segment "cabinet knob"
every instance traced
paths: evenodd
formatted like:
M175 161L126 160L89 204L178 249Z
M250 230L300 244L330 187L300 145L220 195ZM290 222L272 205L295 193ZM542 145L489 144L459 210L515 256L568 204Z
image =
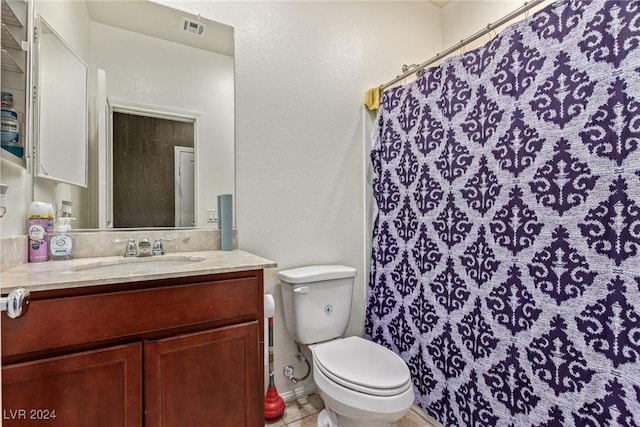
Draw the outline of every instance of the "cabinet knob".
M6 311L9 318L17 318L26 314L29 308L30 302L30 291L22 287L16 288L9 292L8 297L0 297L0 311Z

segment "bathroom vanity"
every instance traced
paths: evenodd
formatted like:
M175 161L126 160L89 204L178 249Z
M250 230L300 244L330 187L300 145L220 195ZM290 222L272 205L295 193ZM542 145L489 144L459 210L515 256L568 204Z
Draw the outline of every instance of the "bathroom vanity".
M241 426L254 427L263 424L263 353L263 268L276 267L274 262L240 251L208 251L188 254L199 258L199 262L146 272L142 269L135 273L113 273L95 268L89 259L46 263L56 271L45 271L48 266L24 265L2 274L4 288L19 276L36 278L40 283L33 283L29 310L22 318L10 319L3 313L2 338L3 425L92 426ZM45 276L49 278L49 284L42 284Z

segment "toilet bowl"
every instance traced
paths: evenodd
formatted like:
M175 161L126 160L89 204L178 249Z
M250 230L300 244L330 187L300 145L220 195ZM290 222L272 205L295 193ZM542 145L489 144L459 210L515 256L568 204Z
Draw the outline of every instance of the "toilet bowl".
M312 352L314 381L325 406L318 418L317 427L388 427L407 413L415 399L408 367L402 359L390 350L378 344L359 337L342 337L349 323L355 269L339 265L317 265L281 271L277 274L282 283L283 304L287 329L297 343L309 345Z
M319 415L317 427L387 427L404 416L412 405L415 398L408 368L401 358L383 346L358 337L350 337L343 339L335 340L312 347L314 379L319 393L325 404L325 410Z

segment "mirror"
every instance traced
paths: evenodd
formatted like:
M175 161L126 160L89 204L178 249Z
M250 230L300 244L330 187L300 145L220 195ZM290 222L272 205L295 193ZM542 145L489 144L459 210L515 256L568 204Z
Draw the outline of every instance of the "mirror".
M82 191L46 187L42 191L35 187L34 194L43 199L51 192L54 203L73 199L74 228L92 229L193 226L200 227L217 226L211 219L217 207L217 194L235 193L234 131L234 68L232 27L146 0L116 2L109 0L88 0L82 3L84 16L77 11L79 2L72 0L55 1L55 14L58 18L65 8L73 9L72 18L59 19L60 26L71 23L78 33L70 37L89 41L84 60L88 63L89 137L88 187ZM137 132L130 132L133 121L120 120L122 115L189 123L192 127L192 141L167 142L158 140L173 132L152 124ZM159 208L152 203L143 203L133 206L131 200L144 199L155 201L163 196L172 208L171 219L157 222L153 214ZM139 213L136 224L114 220L123 209ZM123 133L129 136L128 143L140 146L124 155L117 140ZM168 157L160 159L145 155L163 143ZM118 159L136 151L140 156L133 165L123 166ZM179 182L177 178L191 164L193 177ZM167 164L170 177L155 178L153 174ZM124 190L129 193L123 206L117 206ZM175 198L191 191L194 197ZM160 130L154 137L150 129ZM124 177L124 184L116 182ZM45 0L42 7L49 7Z
M36 127L34 132L37 164L35 173L40 177L87 188L87 166L88 140L87 65L39 14L36 21L36 53L35 57L37 74L34 78L36 82L34 101L36 105L35 112Z

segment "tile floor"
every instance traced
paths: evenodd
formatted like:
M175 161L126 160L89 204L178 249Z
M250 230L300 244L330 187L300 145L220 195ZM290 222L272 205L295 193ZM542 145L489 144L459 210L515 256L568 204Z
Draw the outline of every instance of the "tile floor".
M274 421L265 423L265 427L316 427L317 418L318 414L324 407L323 403L318 394L315 393L287 404L282 418ZM411 411L393 426L395 427L436 427L427 421L415 412Z

